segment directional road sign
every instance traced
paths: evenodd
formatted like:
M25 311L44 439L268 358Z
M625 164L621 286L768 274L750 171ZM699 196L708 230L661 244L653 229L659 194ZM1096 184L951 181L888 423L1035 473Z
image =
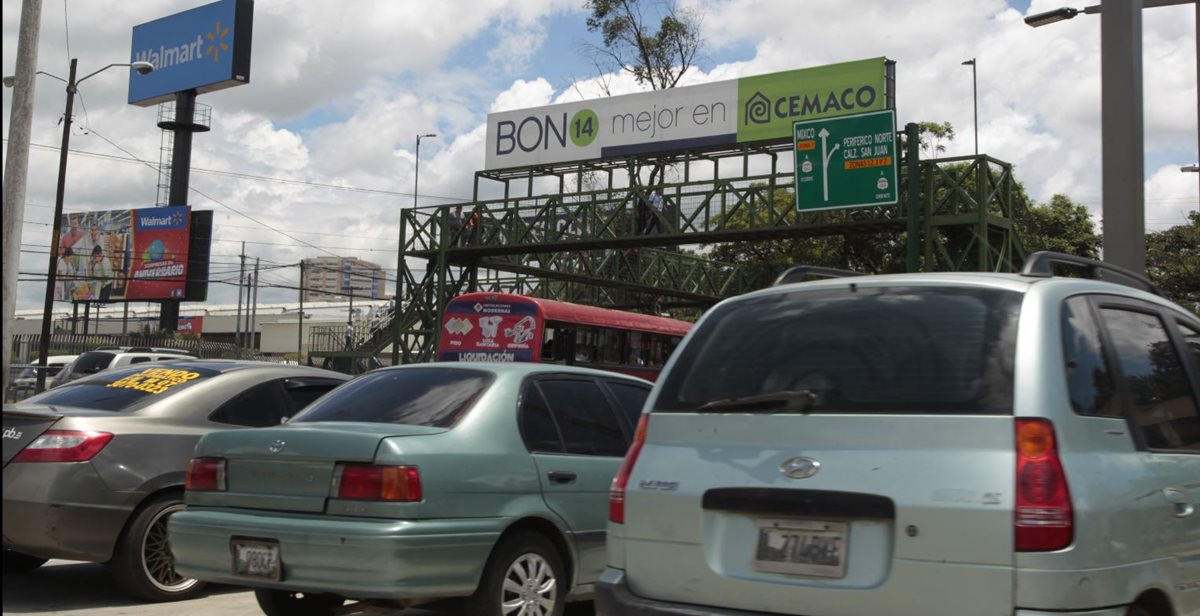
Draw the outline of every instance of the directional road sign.
M794 123L796 203L799 211L890 205L898 202L899 193L895 110L888 110Z

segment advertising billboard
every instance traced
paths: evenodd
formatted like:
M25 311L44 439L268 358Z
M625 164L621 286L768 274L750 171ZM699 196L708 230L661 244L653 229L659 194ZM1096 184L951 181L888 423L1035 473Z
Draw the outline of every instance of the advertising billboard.
M154 65L154 71L129 81L128 103L136 105L147 106L174 99L176 93L193 89L202 93L249 83L253 13L253 0L222 0L135 26L132 33L131 62L144 61Z
M60 301L103 302L167 300L184 298L188 271L188 250L190 239L190 206L173 206L142 209L68 213L63 215L56 275L55 299Z
M176 331L181 334L188 334L201 335L203 331L204 316L179 316Z
M473 305L453 302L447 306L443 319L443 337L440 361L524 362L533 360L542 343L542 328L537 316L538 307L536 303L480 302Z
M774 73L712 83L489 114L488 118L485 169L500 169L745 143L791 140L793 122L880 110L887 108L886 58L881 57L825 66Z

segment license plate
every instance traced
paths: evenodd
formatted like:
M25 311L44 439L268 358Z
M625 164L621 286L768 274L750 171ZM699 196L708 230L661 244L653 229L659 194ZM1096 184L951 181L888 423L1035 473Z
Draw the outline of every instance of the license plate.
M758 521L758 533L753 565L757 571L835 578L845 577L848 533L848 523L799 520L763 519Z
M235 538L231 542L232 563L233 575L261 578L279 581L281 577L281 568L278 542L273 540L255 540Z

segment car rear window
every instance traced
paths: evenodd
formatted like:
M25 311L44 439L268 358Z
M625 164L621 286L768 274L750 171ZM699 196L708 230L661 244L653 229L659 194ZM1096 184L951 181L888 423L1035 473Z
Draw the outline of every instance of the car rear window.
M322 397L292 418L288 423L303 422L338 421L405 424L447 428L452 427L468 412L473 403L495 378L491 373L478 369L440 368L412 368L379 371L362 376Z
M703 320L666 378L653 410L657 412L692 412L707 404L716 412L758 412L786 406L778 399L737 407L726 402L760 396L785 398L795 391L807 401L798 411L827 413L895 413L1008 414L1012 413L1014 352L1021 293L1006 290L954 287L866 287L851 285L843 289L790 292L763 296L719 306Z
M72 374L85 375L95 373L108 368L114 356L114 353L101 351L90 351L81 354L72 367Z
M72 382L27 399L23 402L59 406L65 406L115 412L132 412L175 394L220 373L212 370L191 367L183 368L138 366L113 370L92 378Z

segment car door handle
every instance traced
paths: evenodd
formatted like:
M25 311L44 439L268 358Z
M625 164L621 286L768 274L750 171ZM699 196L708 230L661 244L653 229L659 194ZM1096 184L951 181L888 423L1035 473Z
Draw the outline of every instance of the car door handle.
M575 472L565 471L549 471L548 476L551 483L560 484L565 484L572 483L576 480L577 476Z
M1165 488L1163 491L1164 496L1173 504L1173 517L1182 518L1190 516L1194 513L1195 509L1194 505L1188 501L1186 494L1181 490L1173 488Z

